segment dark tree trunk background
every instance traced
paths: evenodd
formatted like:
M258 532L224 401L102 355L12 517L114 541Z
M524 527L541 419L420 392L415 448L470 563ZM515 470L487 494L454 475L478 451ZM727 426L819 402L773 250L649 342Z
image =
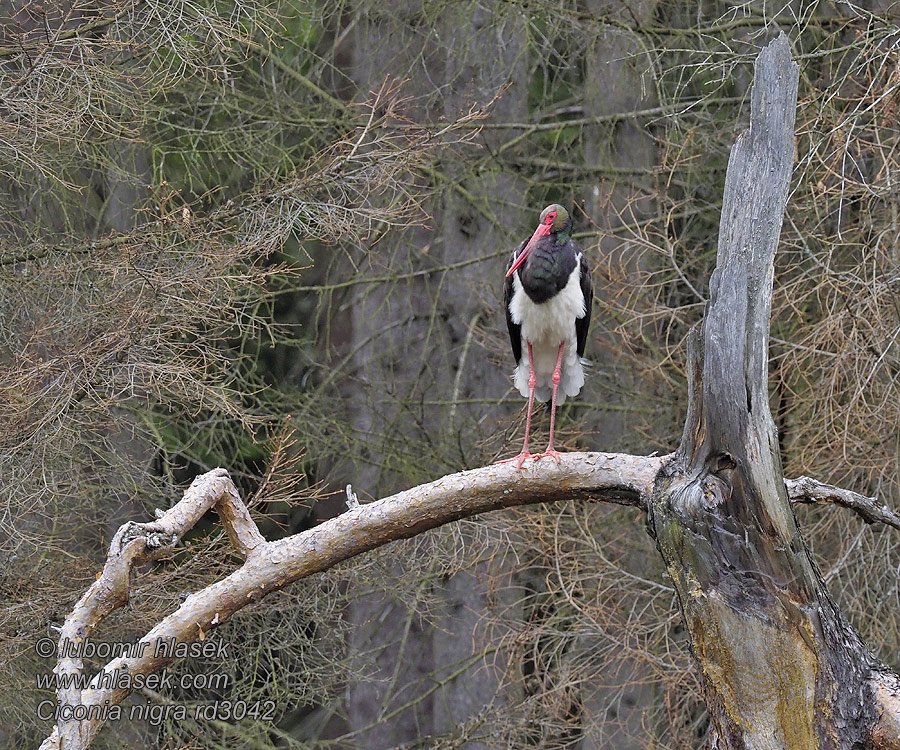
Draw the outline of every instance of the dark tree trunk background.
M641 451L646 444L640 411L652 393L652 381L642 377L623 353L621 332L617 331L622 294L634 294L646 277L647 258L638 243L633 243L625 226L645 220L660 209L654 182L647 177L659 164L660 154L649 128L636 120L615 121L615 115L658 106L655 88L645 80L652 65L638 33L628 27L630 23L652 24L659 3L647 0L626 5L608 0L595 0L587 6L592 13L609 19L590 47L586 60L585 112L606 122L585 128L585 163L599 172L594 188L585 201L586 214L600 231L599 248L600 266L594 276L596 302L588 357L594 365L583 399L590 402L599 426L593 441L598 451ZM610 661L606 670L583 685L581 699L586 715L606 717L604 722L587 722L580 750L592 750L613 747L619 750L640 750L646 746L646 724L658 687L649 665L623 651L619 657ZM654 554L650 538L636 536L624 561L629 570L644 570L644 562ZM623 181L605 173L606 169L647 171ZM654 413L653 432L660 433L666 418ZM617 606L631 606L624 596Z
M776 432L768 404L768 337L774 261L792 171L798 67L791 59L787 38L781 35L757 57L750 130L739 136L729 160L719 238L717 266L710 283L710 302L700 336L692 336L690 400L684 434L675 459L657 485L651 509L650 526L676 586L702 681L719 748L862 748L873 720L869 679L873 658L833 603L801 537L785 491Z
M467 464L494 427L477 398L488 394L498 402L510 387L508 369L472 366L486 357L476 332L495 321L484 321L483 309L499 309L500 284L485 284L483 264L470 264L376 287L361 287L355 292L351 338L360 375L349 400L351 424L359 434L369 435L367 456L350 473L360 490L376 497L405 485L411 471L425 477ZM512 572L500 553L493 562L479 563L427 586L432 605L427 619L389 591L360 597L350 606L351 647L369 678L347 686L348 729L356 731L360 747L387 747L414 742L423 735L448 733L489 705L502 706L497 659L491 652L484 621L487 610L512 604L507 595L498 599L490 592ZM421 121L456 118L475 101L489 102L508 84L506 94L495 104L494 115L524 121L527 99L523 21L516 13L498 33L489 10L466 7L445 9L437 19L445 48L436 51L409 24L408 33L388 34L396 20L364 11L356 27L351 69L362 93L379 88L385 76L384 59L392 59L407 78L404 91L418 96ZM470 194L486 196L482 215L452 190L430 207L434 228L417 228L383 240L381 247L360 262L373 277L385 273L384 255L400 259L404 270L424 271L473 260L504 248L508 239L496 217L518 200L525 187L514 175L489 171L465 185ZM417 468L391 463L402 441L415 440L434 461L410 458ZM435 181L460 179L466 167L449 160L439 167L446 173ZM399 6L395 14L412 19L424 9L418 1ZM482 55L477 51L495 46L500 33L502 54ZM437 681L441 686L422 699L418 690ZM502 133L483 137L488 148L497 147ZM397 561L396 574L401 577L405 563ZM470 741L465 746L474 749L484 745ZM483 649L490 655L486 660L476 655ZM433 96L438 82L442 97ZM508 81L510 69L520 74Z

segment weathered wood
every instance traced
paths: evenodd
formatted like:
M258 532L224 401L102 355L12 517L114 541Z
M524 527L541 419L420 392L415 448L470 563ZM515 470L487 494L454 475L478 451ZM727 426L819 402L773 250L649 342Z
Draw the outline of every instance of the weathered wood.
M510 464L488 466L454 474L374 502L358 506L307 531L272 542L266 542L247 513L227 472L219 468L197 478L180 502L154 523L124 525L115 536L102 576L87 591L65 622L60 641L76 643L90 637L101 620L127 601L129 576L134 565L152 558L162 546L174 544L211 506L216 508L234 546L246 560L234 573L189 596L180 608L163 619L138 642L146 645L140 655L119 657L109 662L84 691L73 688L58 693L61 706L95 708L119 704L131 690L104 685L102 674L147 675L175 660L173 655L156 655L156 644L174 639L183 644L205 637L243 607L299 579L329 569L337 563L396 540L407 538L449 522L492 510L567 499L600 500L646 509L654 481L667 457L596 453L565 453L559 461L527 462L520 472ZM82 721L62 719L40 749L86 750L106 720L102 712ZM54 671L60 674L82 674L82 659L60 658Z
M828 485L805 475L793 480L785 478L785 484L789 497L793 503L805 504L824 503L833 503L851 509L868 524L884 524L900 530L900 515L873 497L868 497L852 491Z
M91 585L67 618L59 641L75 643L91 638L99 623L128 600L130 578L135 567L166 552L196 523L206 510L214 506L244 564L231 575L190 596L181 607L157 624L140 642L148 645L142 655L116 658L105 666L86 690L63 689L58 692L59 705L97 709L123 701L129 690L101 687L102 673L151 674L175 659L155 656L154 643L174 639L182 644L206 637L243 607L284 586L374 548L457 519L492 510L526 504L571 499L599 500L647 509L654 485L672 455L647 457L598 453L565 453L559 461L528 462L521 472L506 463L454 474L365 506L352 505L349 511L307 531L273 542L265 541L249 515L225 469L216 469L196 478L181 501L154 522L124 524L115 535L101 576ZM873 730L879 749L900 750L900 680L892 673L875 669L870 677L879 718ZM70 748L81 750L89 747L105 720L102 715L82 721L62 719L40 748ZM59 674L83 674L84 665L79 657L61 655L54 671ZM804 483L794 482L792 494L804 501ZM815 484L810 489L815 492L843 491Z
M791 59L788 41L782 34L759 54L751 100L751 124L732 149L727 172L716 269L710 281L710 300L701 335L693 334L689 414L681 444L651 500L651 526L678 593L703 684L719 748L815 749L869 747L874 711L870 679L873 660L831 600L803 542L785 490L775 428L768 406L768 340L774 261L792 171L798 67Z

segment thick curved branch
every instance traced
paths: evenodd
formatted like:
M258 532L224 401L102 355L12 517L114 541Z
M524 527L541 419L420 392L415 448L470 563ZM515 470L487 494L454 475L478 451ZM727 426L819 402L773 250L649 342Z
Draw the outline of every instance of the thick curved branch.
M102 674L143 675L154 672L175 658L155 655L156 643L172 639L184 644L201 639L241 608L292 582L327 569L344 560L396 540L407 538L444 524L484 512L522 505L578 498L606 501L645 509L659 470L669 458L597 453L567 453L558 461L529 462L519 473L509 464L495 465L449 475L438 480L350 510L303 533L266 543L250 517L226 471L218 468L196 479L182 501L157 521L145 524L126 523L116 534L103 573L81 599L61 630L61 642L83 642L106 615L127 601L129 572L137 564L159 554L161 547L170 546L211 507L215 506L236 548L247 557L243 566L227 577L193 594L138 642L147 646L133 650L141 656L123 656L109 662L86 690L59 691L60 702L69 705L98 706L119 704L131 690L103 686ZM104 723L99 717L81 721L61 721L40 748L87 749ZM61 658L54 670L59 674L81 673L81 659Z
M802 476L794 480L785 479L788 496L792 503L812 504L817 503L832 503L854 510L867 524L880 523L900 529L900 515L885 505L879 504L876 498L868 497L852 491L828 485L806 476Z
M102 574L78 602L61 630L60 644L77 644L90 637L103 618L127 601L132 568L167 552L211 507L217 511L236 550L245 558L245 564L231 575L194 594L139 641L145 644L140 656L123 656L108 663L102 672L123 675L151 674L175 658L155 655L156 643L172 640L185 643L201 639L244 606L299 579L328 569L337 563L396 540L407 538L452 521L501 508L575 498L611 502L645 509L659 472L672 456L652 457L595 453L567 453L560 462L546 461L528 463L520 473L507 464L490 466L451 475L369 504L358 506L303 533L266 543L247 510L226 470L216 469L196 478L179 503L152 523L125 523L115 535ZM887 524L893 512L875 507L874 500L803 477L785 482L794 502L836 501ZM103 720L61 721L41 748L88 748L103 724ZM120 703L131 691L104 687L100 672L84 692L72 687L57 692L62 705L102 706ZM80 674L84 667L79 657L61 656L54 671L58 674ZM882 685L883 716L890 718L890 685Z

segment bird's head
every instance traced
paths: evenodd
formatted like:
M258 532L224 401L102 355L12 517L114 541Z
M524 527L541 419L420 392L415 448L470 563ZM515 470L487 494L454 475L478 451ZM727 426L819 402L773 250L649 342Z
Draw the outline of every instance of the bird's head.
M568 211L559 204L550 204L541 213L539 223L537 228L506 274L507 277L513 274L524 262L534 246L541 237L553 234L565 233L571 229L571 221Z
M561 204L552 204L543 210L540 217L540 226L549 226L549 233L558 233L563 231L570 226L570 219L568 211Z

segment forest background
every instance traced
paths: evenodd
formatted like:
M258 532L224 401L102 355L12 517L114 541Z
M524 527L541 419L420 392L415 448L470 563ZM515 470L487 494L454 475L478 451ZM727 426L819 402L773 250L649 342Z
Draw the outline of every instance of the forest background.
M36 688L36 676L50 669L32 645L53 632L98 571L115 528L175 502L193 476L219 465L231 471L268 539L306 529L344 509L348 483L363 501L517 452L525 415L509 377L512 367L500 300L504 263L550 201L573 207L575 237L587 250L596 286L588 385L560 414L560 440L567 448L664 454L677 444L685 417L684 338L707 304L728 150L746 121L753 58L778 31L786 32L801 68L794 176L776 266L770 349L770 393L786 477L808 474L900 507L900 131L900 31L890 3L560 2L133 2L21 3L4 0L0 7L0 566L0 745L36 745L49 730L34 708L53 694ZM180 663L179 670L227 674L228 690L136 694L132 701L192 703L222 698L276 701L279 721L110 723L97 747L698 747L708 726L671 584L637 510L570 503L509 510L457 523L351 561L247 607L216 633L231 644L227 659ZM797 508L802 530L834 598L880 659L896 670L900 651L897 533L866 526L846 510ZM213 514L175 555L143 570L133 583L130 606L103 625L107 639L137 638L193 591L235 567Z

